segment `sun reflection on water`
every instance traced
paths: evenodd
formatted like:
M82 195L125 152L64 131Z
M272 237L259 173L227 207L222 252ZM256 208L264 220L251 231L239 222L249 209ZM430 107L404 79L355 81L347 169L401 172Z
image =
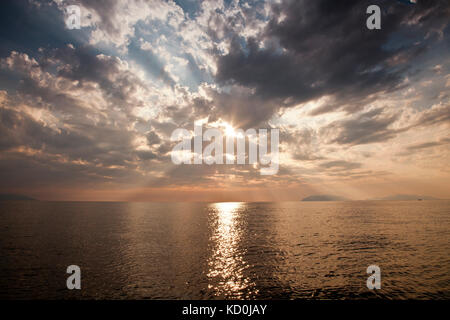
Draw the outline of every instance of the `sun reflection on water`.
M245 208L245 203L230 202L228 203L218 203L212 204L210 208L212 232L211 240L214 245L211 256L209 260L209 268L208 277L210 281L209 288L215 291L216 296L241 298L247 291L250 286L250 279L244 276L243 271L249 267L243 256L245 252L245 248L240 247L243 235L243 224L242 213Z

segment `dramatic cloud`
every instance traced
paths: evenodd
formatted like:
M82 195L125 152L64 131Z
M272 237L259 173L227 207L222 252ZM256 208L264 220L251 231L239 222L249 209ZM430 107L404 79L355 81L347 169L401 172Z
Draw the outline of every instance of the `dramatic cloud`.
M370 95L379 92L395 90L401 84L406 70L413 66L412 61L425 52L430 45L440 39L450 16L448 4L441 1L424 2L416 6L407 7L397 4L393 1L384 1L383 28L374 32L364 27L367 16L363 14L370 1L345 1L322 0L318 1L283 1L279 4L274 4L272 8L273 15L263 33L246 41L234 35L228 53L219 57L217 77L219 81L235 83L255 89L258 94L266 99L282 98L293 104L316 98L326 94L335 96L336 102L314 111L313 115L345 107L351 111L360 109ZM407 27L410 36L406 39L401 36Z
M450 138L444 138L439 141L429 142L417 144L412 145L407 147L408 150L412 151L420 149L430 148L438 146L442 146L445 145L450 144Z
M297 199L305 192L331 193L335 190L348 197L384 196L386 185L401 184L413 188L423 182L438 196L450 196L440 186L450 178L448 169L450 112L450 25L450 4L446 1L421 0L417 5L405 5L398 1L283 0L279 1L169 1L7 0L0 3L0 191L20 192L46 199L87 199L132 200L185 199L188 193L195 200L228 199L227 192L254 200ZM276 176L260 176L260 165L173 165L170 154L175 144L170 138L174 129L183 128L192 133L195 122L202 122L205 128L278 128L280 132L280 168ZM378 4L382 9L382 30L367 30L366 9L369 4ZM69 30L65 24L65 8L72 3L81 7L81 30ZM401 193L415 193L412 188Z
M347 144L364 144L385 141L394 138L395 136L400 130L391 129L390 127L396 120L396 115L384 115L382 109L374 109L347 120L340 120L332 123L322 129L324 139L332 143Z

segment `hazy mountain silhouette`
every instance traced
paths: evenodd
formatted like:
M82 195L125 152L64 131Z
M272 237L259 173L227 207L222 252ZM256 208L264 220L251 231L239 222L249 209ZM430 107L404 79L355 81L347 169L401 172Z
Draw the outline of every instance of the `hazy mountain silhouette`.
M389 196L379 199L380 200L416 200L420 199L425 200L437 200L439 199L430 196L418 195L399 194L395 195Z
M17 200L37 200L35 199L24 195L16 194L0 194L0 201Z
M331 195L312 195L302 199L302 201L342 201L349 200L343 197Z

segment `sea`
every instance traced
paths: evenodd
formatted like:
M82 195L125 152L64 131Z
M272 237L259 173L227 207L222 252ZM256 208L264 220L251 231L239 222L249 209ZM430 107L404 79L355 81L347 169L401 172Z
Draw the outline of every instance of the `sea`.
M185 203L0 201L0 299L287 299L357 300L362 299L450 299L450 201L444 200L420 201L263 202ZM68 289L67 280L71 275L66 269L72 265L79 266L81 289ZM371 274L367 273L368 266L379 266L380 289L369 289L367 281Z

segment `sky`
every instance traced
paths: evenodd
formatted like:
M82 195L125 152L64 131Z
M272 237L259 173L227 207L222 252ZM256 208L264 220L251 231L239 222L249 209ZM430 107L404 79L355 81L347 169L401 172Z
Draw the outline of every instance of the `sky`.
M446 0L418 0L415 5L393 0L201 1L88 0L70 1L7 0L0 3L0 192L25 194L42 200L105 201L278 201L299 200L312 194L330 194L357 200L379 198L395 194L411 194L450 198L450 2ZM169 138L175 129L184 128L192 132L197 121L207 128L279 129L279 171L273 175L261 175L258 165L175 165L170 158L175 142ZM381 29L368 30L366 8L372 4L381 7ZM74 4L81 8L80 29L70 29L66 24L66 7Z

